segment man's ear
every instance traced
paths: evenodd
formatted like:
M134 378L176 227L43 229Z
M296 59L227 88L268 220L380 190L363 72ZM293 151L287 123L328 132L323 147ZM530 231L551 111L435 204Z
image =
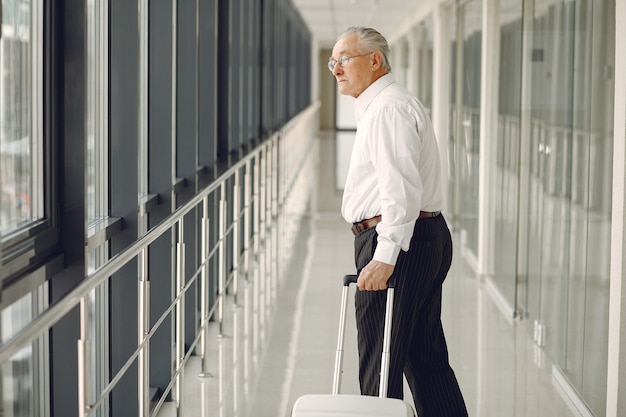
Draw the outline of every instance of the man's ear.
M375 50L372 54L372 71L376 71L382 67L382 56L380 52L376 51Z

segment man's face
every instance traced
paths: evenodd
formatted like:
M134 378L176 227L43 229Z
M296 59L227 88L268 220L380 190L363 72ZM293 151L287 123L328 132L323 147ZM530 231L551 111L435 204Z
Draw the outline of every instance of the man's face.
M343 67L339 62L333 67L332 72L337 81L339 92L344 95L349 95L356 98L375 80L373 68L372 53L363 53L368 51L360 51L358 48L358 41L357 34L353 33L343 37L337 41L333 49L331 60L338 61L343 56L351 57Z

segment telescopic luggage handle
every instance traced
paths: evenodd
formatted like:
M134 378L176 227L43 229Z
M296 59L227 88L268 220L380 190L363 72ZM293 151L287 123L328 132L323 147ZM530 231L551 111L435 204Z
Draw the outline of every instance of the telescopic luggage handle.
M352 283L357 283L358 275L354 274L348 274L350 275L345 275L343 278L343 284L344 286L348 286Z
M395 279L391 278L388 282L387 298L385 320L384 334L381 364L381 369L379 389L379 397L383 398L387 397L387 393L389 374L391 330L393 308ZM345 329L347 310L349 287L350 283L356 283L358 276L354 274L350 274L343 277L343 285L337 346L332 393L334 395L339 394L341 379L343 361Z
M343 284L344 286L348 286L353 283L355 283L356 284L358 279L358 275L354 274L348 274L350 275L345 275L343 278ZM394 288L395 284L395 277L391 277L388 282L388 288Z
M354 274L343 276L343 286L340 312L338 336L333 383L332 394L335 395L339 394L341 379L344 348L344 341L348 299L349 287L350 283L356 283L358 276Z

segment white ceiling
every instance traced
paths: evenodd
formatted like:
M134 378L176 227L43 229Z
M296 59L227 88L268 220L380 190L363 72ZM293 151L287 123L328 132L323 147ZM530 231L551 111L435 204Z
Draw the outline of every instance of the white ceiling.
M313 36L318 42L320 48L332 48L338 35L350 26L366 26L375 28L389 40L392 34L406 18L411 10L410 1L404 0L292 0L307 24Z

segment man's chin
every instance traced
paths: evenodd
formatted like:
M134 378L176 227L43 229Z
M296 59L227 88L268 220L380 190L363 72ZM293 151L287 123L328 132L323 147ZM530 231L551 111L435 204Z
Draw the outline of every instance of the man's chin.
M345 95L350 95L347 88L347 87L348 86L343 83L338 83L338 90L340 94Z

